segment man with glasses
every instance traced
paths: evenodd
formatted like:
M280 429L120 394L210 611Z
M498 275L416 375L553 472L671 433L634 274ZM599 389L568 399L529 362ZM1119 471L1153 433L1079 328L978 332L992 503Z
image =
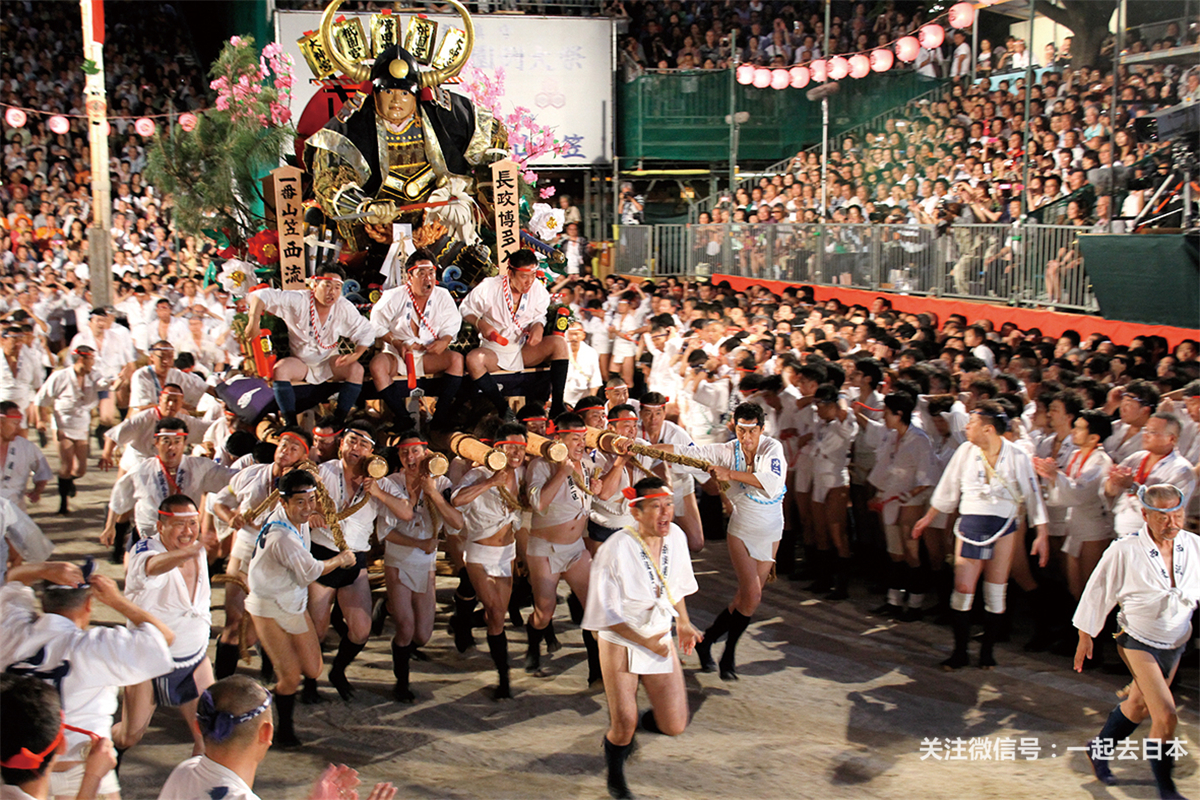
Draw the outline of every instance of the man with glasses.
M493 373L498 371L515 372L549 361L552 398L550 416L555 417L564 410L563 399L569 368L567 344L562 336L545 335L545 322L551 296L536 275L537 258L531 250L517 250L509 256L507 274L485 278L465 298L460 308L464 321L477 327L481 345L467 354L467 367L478 389L503 417L513 419L512 413Z
M347 424L342 436L339 458L319 465L319 476L334 508L340 515L357 506L355 511L339 522L344 544L337 542L327 520L326 525L312 528L311 552L316 559L332 559L341 549L352 551L355 562L323 575L308 587L308 605L318 638L323 638L330 623L333 602L336 597L346 628L329 673L329 680L343 700L349 701L355 693L345 676L346 669L366 645L372 625L372 602L366 567L377 516L385 511L404 523L413 519L412 502L400 496L403 491L390 477L377 481L368 475L366 467L374 453L376 433L368 423L357 421ZM302 702L318 702L316 679L306 677Z
M199 376L182 371L174 366L176 349L168 340L157 340L150 348L149 356L150 364L135 371L130 380L130 413L134 414L156 406L164 389L169 383L178 386L183 393L183 406L194 409L205 394L215 394L215 390L210 387Z
M407 385L398 381L397 376L415 380L427 374L444 376L438 391L436 410L431 424L438 429L445 428L449 412L462 380L464 365L462 354L449 350L461 327L462 317L449 291L437 285L436 264L433 253L420 247L406 261L407 280L404 285L385 291L371 311L371 321L382 334L383 350L372 358L369 366L376 390L398 419L406 414L404 400L408 393ZM409 375L410 368L414 371L415 378Z
M364 371L359 359L376 340L376 328L341 294L345 273L337 264L320 267L306 290L260 289L251 293L248 314L247 337L259 331L262 312L266 311L282 319L287 326L291 355L278 361L273 371L273 391L285 425L296 425L297 399L294 384L298 382L315 385L339 380L336 414L339 420L344 420L356 403L361 392ZM352 352L339 355L339 340L349 338L356 346Z
M1142 507L1137 498L1137 493L1142 486L1157 484L1169 484L1176 487L1184 495L1185 507L1195 488L1195 475L1192 464L1176 449L1182 426L1176 416L1166 412L1158 412L1150 416L1136 437L1142 448L1116 463L1103 484L1100 500L1110 505L1113 515L1113 523L1118 539L1136 533L1142 526Z
M75 495L74 481L86 474L89 451L89 431L92 411L107 394L100 378L94 371L96 352L92 347L82 345L72 350L76 362L71 366L54 372L45 382L35 398L37 409L37 429L44 433L52 423L59 447L60 465L58 488L60 499L59 514L65 515L69 513L67 498Z

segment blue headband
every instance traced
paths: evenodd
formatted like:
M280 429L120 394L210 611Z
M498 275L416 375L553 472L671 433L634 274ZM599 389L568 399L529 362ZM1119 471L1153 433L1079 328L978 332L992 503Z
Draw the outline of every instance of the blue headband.
M1166 514L1175 512L1183 509L1185 502L1183 494L1178 488L1170 484L1156 484L1154 487L1143 485L1138 488L1136 496L1139 502L1146 510L1158 512ZM1171 507L1163 508L1151 505L1146 499L1147 489L1157 487L1166 487L1171 489L1179 494L1179 500L1177 504Z
M232 735L236 727L258 716L268 709L272 702L272 695L268 692L265 700L257 707L243 714L236 716L224 711L216 711L210 691L206 690L200 695L197 706L196 715L202 735L218 743L225 741Z

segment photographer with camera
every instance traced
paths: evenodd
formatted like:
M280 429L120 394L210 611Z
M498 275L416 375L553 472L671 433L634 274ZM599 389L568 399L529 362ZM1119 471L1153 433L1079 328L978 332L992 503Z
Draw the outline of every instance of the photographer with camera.
M622 225L636 225L643 223L644 197L640 195L635 195L632 184L627 182L621 184L618 211Z

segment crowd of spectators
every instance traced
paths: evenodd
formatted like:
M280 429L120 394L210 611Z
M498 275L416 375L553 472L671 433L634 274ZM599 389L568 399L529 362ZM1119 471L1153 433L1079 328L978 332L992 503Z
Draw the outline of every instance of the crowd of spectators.
M0 9L0 37L6 43L0 61L0 103L29 111L23 127L3 126L3 180L0 186L0 310L36 304L57 309L49 323L56 332L76 326L70 307L90 304L87 229L92 220L91 166L84 98L85 76L79 6L62 2L13 2ZM172 225L170 203L143 180L147 142L132 129L137 116L200 110L208 102L205 70L194 56L184 25L170 3L106 2L105 74L109 101L112 241L117 303L133 296L135 285L166 286L203 274L211 258L193 239L178 237ZM68 114L69 131L55 135L47 125L51 114Z

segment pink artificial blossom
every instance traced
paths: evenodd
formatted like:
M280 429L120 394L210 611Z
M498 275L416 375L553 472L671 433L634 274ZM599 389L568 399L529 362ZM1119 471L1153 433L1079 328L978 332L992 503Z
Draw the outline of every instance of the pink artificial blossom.
M236 36L231 37L229 41L231 45L237 47L243 45L243 40L240 36Z
M541 199L548 199L552 197L556 194L556 188L553 186L548 186L541 189L539 194Z
M221 95L216 98L215 105L216 109L220 111L224 111L229 109L229 98L225 95Z
M538 179L538 174L530 170L526 170L528 171L523 172L522 177L528 184L535 184Z

